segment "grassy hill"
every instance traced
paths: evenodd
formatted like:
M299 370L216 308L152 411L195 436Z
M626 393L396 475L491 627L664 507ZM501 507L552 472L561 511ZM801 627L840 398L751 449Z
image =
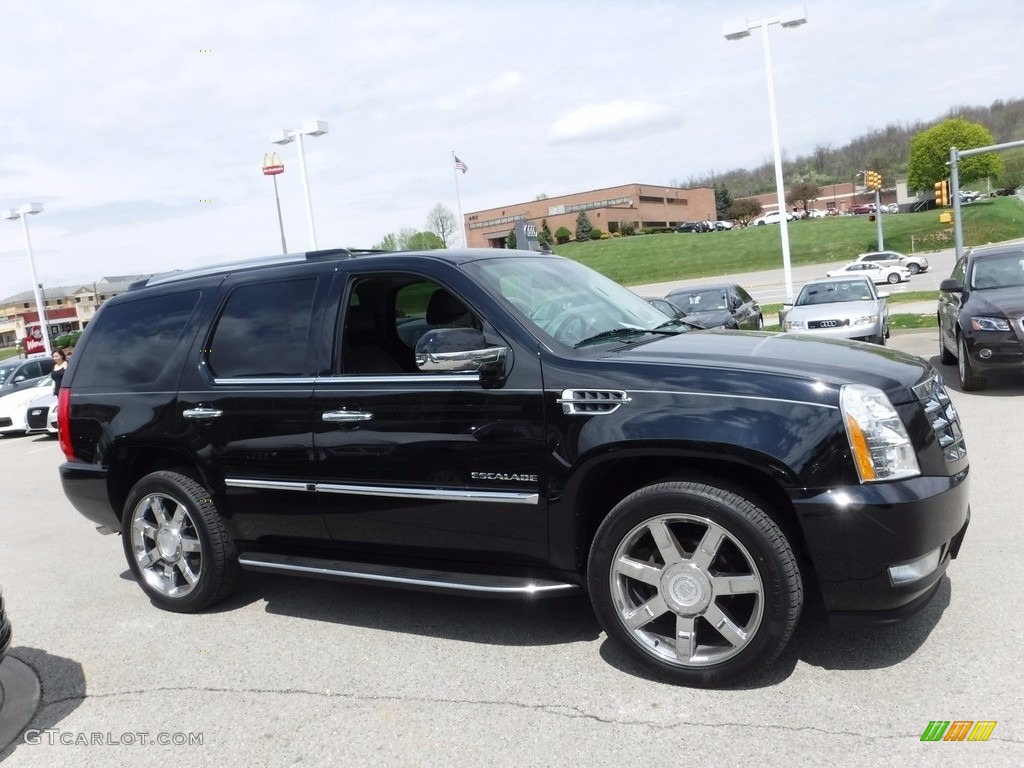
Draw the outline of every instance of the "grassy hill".
M781 243L777 224L723 232L647 235L556 245L555 253L585 264L625 285L631 285L777 268L781 271ZM791 260L794 266L854 259L858 253L876 249L876 223L862 215L796 221L789 224ZM1024 237L1024 204L1016 197L1001 197L977 202L962 207L965 247ZM954 247L952 226L939 223L939 211L883 216L884 247L906 253L938 250Z

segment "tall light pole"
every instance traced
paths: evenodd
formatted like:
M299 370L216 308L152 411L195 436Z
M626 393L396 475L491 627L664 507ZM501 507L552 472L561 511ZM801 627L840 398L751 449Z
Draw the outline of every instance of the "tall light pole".
M305 161L302 135L318 136L328 133L328 124L323 121L312 121L297 130L283 130L271 134L270 139L272 143L283 145L297 141L300 172L302 178L307 211L308 222L313 251L318 248L308 180Z
M801 7L782 12L776 17L769 17L753 21L746 19L723 24L723 35L728 40L736 40L750 36L751 30L761 28L762 34L768 90L770 118L778 204L779 210L782 214L779 221L786 292L786 304L793 304L793 290L788 228L788 219L785 209L785 194L775 101L775 96L769 40L769 25L779 24L783 27L797 27L807 22L805 8Z
M44 348L47 355L52 355L52 350L49 338L49 329L45 314L45 309L40 285L37 279L28 225L28 216L43 212L43 203L27 203L19 209L9 209L3 216L9 220L22 220L35 298Z
M275 176L284 172L284 166L276 152L273 153L265 153L262 168L263 174L272 177L274 186L276 206L278 216L281 239L282 253L287 255L287 248L277 184Z

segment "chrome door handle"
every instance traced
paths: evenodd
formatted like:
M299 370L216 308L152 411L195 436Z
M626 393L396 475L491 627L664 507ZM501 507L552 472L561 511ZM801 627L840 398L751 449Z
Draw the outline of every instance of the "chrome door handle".
M322 416L323 421L329 423L339 423L362 422L373 420L373 414L368 412L344 410L339 411L325 412Z
M223 410L204 407L185 409L182 414L184 418L198 420L218 418L223 415Z

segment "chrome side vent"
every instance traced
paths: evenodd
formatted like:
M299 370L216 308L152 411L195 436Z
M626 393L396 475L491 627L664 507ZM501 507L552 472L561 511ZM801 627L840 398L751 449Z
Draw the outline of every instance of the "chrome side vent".
M611 413L618 409L621 405L632 401L625 391L617 390L580 390L568 389L562 391L561 397L556 400L562 405L564 413L570 415L591 415Z
M965 441L960 425L957 411L951 401L940 376L936 374L913 388L921 403L936 435L946 461L950 463L958 462L967 456Z

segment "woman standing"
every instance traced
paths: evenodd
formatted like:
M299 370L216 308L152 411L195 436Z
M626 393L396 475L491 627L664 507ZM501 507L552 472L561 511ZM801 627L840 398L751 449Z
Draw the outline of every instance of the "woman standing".
M52 354L54 365L51 375L54 383L54 394L56 395L60 387L61 381L66 370L68 362L64 351L59 349L55 349Z

